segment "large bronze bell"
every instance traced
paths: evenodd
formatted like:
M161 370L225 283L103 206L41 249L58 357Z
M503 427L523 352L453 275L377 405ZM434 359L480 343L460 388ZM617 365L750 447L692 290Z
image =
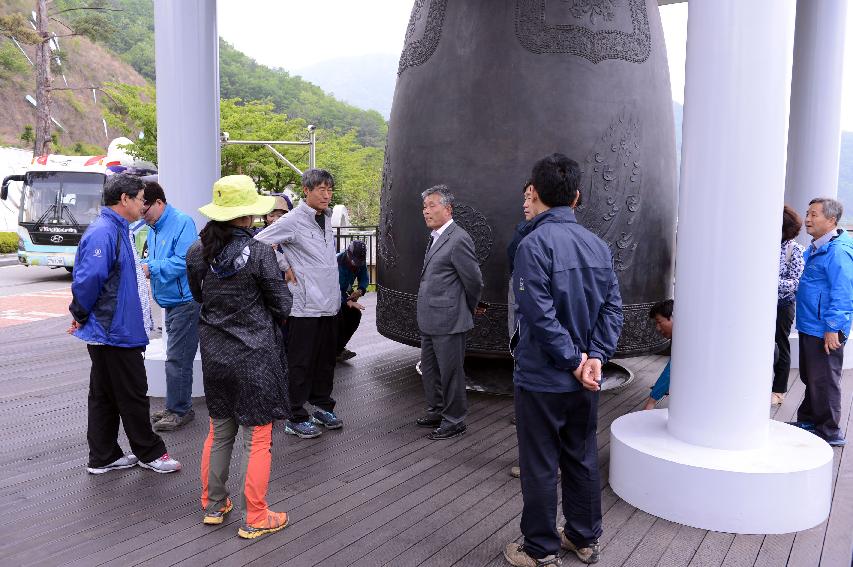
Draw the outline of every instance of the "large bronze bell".
M580 162L583 172L579 221L610 244L624 302L625 324L617 352L626 356L659 351L666 343L647 316L650 305L671 296L676 205L676 161L671 94L665 46L657 3L653 0L415 0L400 61L386 149L381 202L377 323L380 334L405 344L419 345L415 301L428 233L422 218L420 192L434 184L446 183L457 196L454 217L474 238L486 286L482 298L493 306L468 335L468 354L506 356L508 352L507 311L508 262L505 250L521 217L522 189L536 159L558 151Z

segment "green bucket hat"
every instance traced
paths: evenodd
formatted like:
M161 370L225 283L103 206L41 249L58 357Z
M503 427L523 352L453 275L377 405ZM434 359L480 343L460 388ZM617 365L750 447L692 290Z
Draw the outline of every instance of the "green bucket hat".
M275 198L271 196L263 196L258 194L255 184L249 176L243 175L230 175L221 178L213 184L213 202L199 208L199 212L206 217L216 221L227 221L244 216L258 216L267 214L274 208Z

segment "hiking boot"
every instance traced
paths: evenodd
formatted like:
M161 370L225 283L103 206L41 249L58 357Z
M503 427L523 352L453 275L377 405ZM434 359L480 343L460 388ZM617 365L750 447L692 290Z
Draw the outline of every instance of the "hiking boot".
M322 431L313 423L309 421L301 422L293 422L289 420L285 420L285 433L296 436L303 439L308 439L315 438L321 435Z
M151 414L151 423L155 423L167 416L170 412L168 409L164 409L156 411Z
M787 424L809 431L813 431L815 427L814 423L810 422L802 421L792 421L790 422L786 422Z
M206 512L203 520L203 524L210 525L218 525L223 523L225 515L227 515L233 508L233 504L230 498L226 498L226 504L218 510L211 512Z
M336 356L336 360L340 362L346 361L356 356L356 353L345 348L343 351Z
M518 466L512 466L509 473L512 477L516 478L520 478L521 474L520 467Z
M166 453L158 459L147 463L139 461L139 466L161 474L166 474L176 472L181 469L181 464L177 460L173 459Z
M87 472L94 475L107 473L113 470L117 470L131 468L137 465L139 461L135 455L131 453L123 456L110 464L100 467L87 467Z
M161 419L154 423L153 428L156 431L173 431L194 420L194 412L191 408L187 413L182 416L179 415L170 411Z
M847 440L843 437L838 437L830 439L826 439L826 441L830 446L835 447L843 447L847 445Z
M321 425L330 430L335 429L339 429L343 427L343 423L341 419L337 417L335 413L333 412L321 410L317 410L312 415L311 421L316 424Z
M242 525L238 530L238 536L245 539L252 539L257 538L266 534L273 533L281 530L288 525L288 515L284 512L275 512L267 510L267 520L259 524L254 525L246 524Z
M558 530L560 534L561 543L561 547L565 550L573 552L582 563L592 564L598 562L600 557L600 547L598 541L598 539L587 547L580 548L570 541L564 532L564 528L559 526Z
M536 559L530 556L521 544L515 543L509 543L504 550L504 557L510 564L516 567L532 567L559 566L563 565L558 555L550 555L540 559Z

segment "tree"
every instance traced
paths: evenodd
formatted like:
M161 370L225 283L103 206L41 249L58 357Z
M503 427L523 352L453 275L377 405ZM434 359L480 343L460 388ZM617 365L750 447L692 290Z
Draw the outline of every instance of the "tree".
M32 125L26 124L24 129L20 136L20 140L26 144L32 144L35 139L34 133Z
M25 16L18 14L14 14L0 18L0 34L13 38L22 43L33 45L36 50L36 114L34 156L50 153L51 136L52 77L51 67L54 57L51 53L51 44L55 38L63 38L83 35L93 40L102 39L111 31L111 23L99 12L113 10L106 5L104 0L93 0L87 3L79 2L65 2L74 5L48 12L48 4L54 4L53 0L35 0L35 30L31 30ZM76 11L87 11L84 15L73 19L75 28L57 18L59 15ZM68 32L58 34L48 29L50 20L60 25Z
M333 204L345 204L350 212L351 219L357 224L377 224L379 214L379 193L384 153L380 148L362 146L355 128L342 136L334 131L317 129L317 166L329 170L336 179L336 187ZM134 141L125 148L131 155L157 164L156 97L153 87L139 87L111 83L105 90L110 96L106 118L108 123ZM220 100L220 130L228 132L231 140L301 140L306 138L307 121L301 119L292 119L283 114L276 113L272 102L244 102L239 99ZM298 187L301 177L263 146L227 145L222 149L221 175L242 174L250 176L262 191L280 192L289 187ZM308 167L308 146L273 146L302 171ZM140 131L144 133L141 139L135 135Z

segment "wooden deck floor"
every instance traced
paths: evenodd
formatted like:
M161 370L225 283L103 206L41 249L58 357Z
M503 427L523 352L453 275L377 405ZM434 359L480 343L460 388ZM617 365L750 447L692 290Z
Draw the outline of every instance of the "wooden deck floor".
M507 474L517 456L510 398L471 393L468 434L451 442L432 442L412 423L422 407L421 387L413 368L419 352L378 337L372 322L372 303L351 347L359 356L338 369L335 392L346 426L340 432L328 432L315 440L295 440L276 427L269 500L273 508L290 512L292 524L282 532L250 543L236 538L237 514L219 528L200 524L198 468L208 416L203 401L195 404L196 422L165 437L170 453L184 463L182 473L161 476L138 468L97 476L86 475L86 401L89 361L83 344L63 333L68 321L55 319L0 330L0 496L7 504L6 521L0 523L0 564L29 566L90 565L343 566L504 566L501 550L507 542L519 538L520 485ZM599 435L604 521L601 564L611 566L809 566L848 567L853 546L853 450L835 449L835 489L831 519L812 530L779 536L744 536L693 529L650 516L622 502L607 485L610 423L620 415L638 409L666 359L660 356L624 360L638 377L623 393L601 397ZM792 371L790 394L773 417L789 421L803 395L802 385ZM853 372L844 372L844 424L849 423L853 385ZM572 557L563 558L566 565L581 565Z

